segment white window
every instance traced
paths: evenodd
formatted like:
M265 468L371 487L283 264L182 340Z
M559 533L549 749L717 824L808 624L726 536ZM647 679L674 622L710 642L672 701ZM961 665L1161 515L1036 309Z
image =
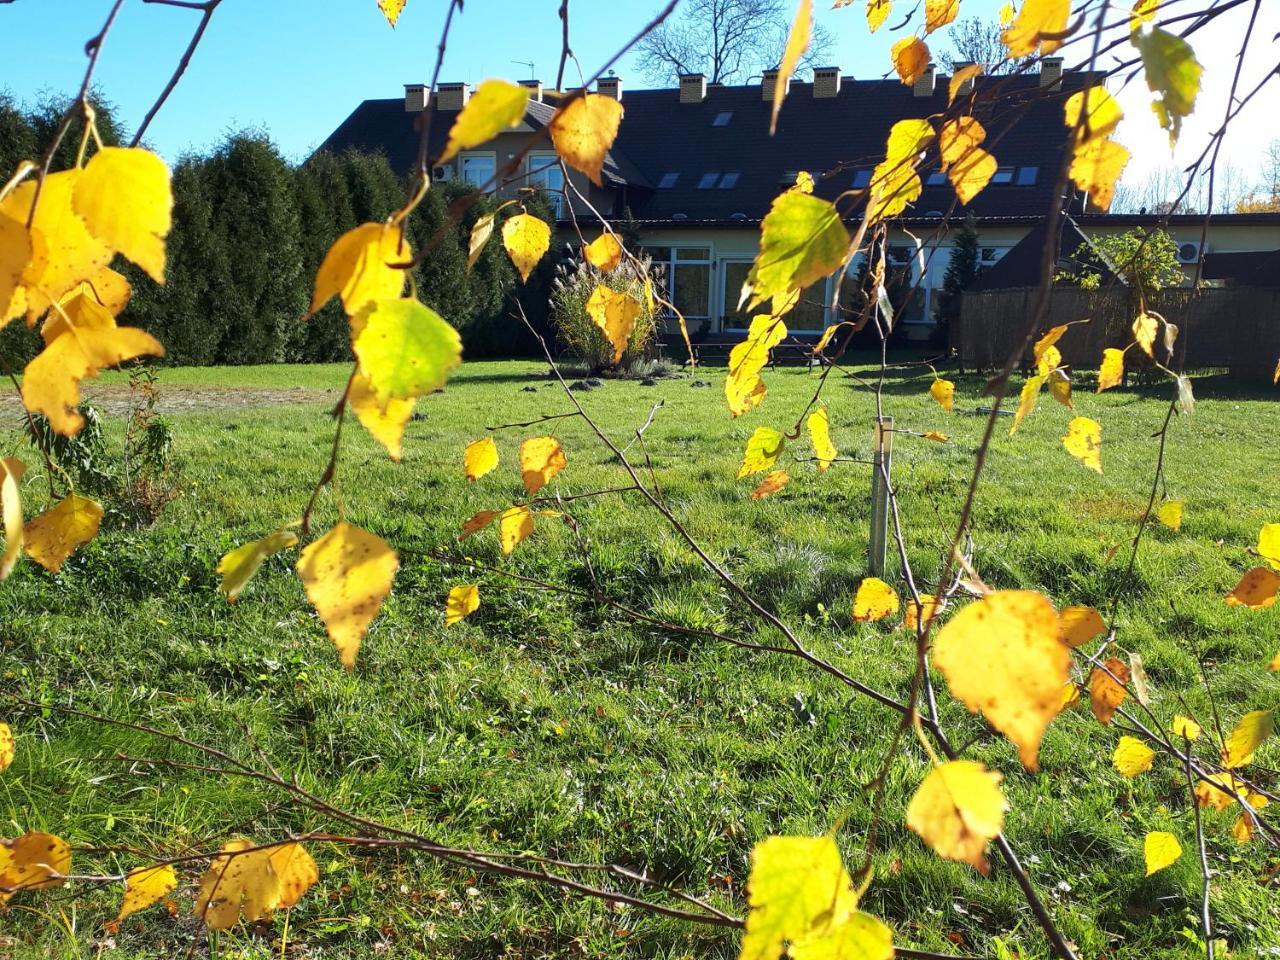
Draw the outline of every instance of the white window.
M712 261L710 247L646 247L646 251L652 259L652 266L661 269L665 277L666 295L684 317L687 323L695 325L711 317L711 281Z
M481 188L487 185L494 179L496 172L496 155L492 153L471 153L462 155L461 162L461 171L463 179L474 187Z
M551 206L556 219L561 219L564 201L564 174L557 155L553 152L530 152L528 159L528 185L544 191Z

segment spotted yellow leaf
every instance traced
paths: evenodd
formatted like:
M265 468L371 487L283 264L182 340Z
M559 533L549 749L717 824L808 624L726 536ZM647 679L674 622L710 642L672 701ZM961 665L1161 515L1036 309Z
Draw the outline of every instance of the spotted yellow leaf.
M1086 89L1072 94L1064 104L1064 123L1077 134L1078 142L1111 136L1124 116L1123 110L1113 96L1102 85L1092 85Z
M1097 609L1086 606L1066 606L1059 611L1060 637L1064 643L1073 648L1081 646L1094 638L1107 632L1107 627Z
M333 243L318 268L312 300L307 315L313 315L335 295L339 297L347 314L354 316L373 301L399 299L405 286L407 273L391 264L407 261L411 252L398 227L383 223L365 223L346 232Z
M955 20L959 12L960 0L925 0L925 29L926 35L947 25Z
M147 909L175 890L178 883L176 872L171 863L159 866L135 869L128 874L125 881L125 891L121 906L115 922L118 923L131 914Z
M1062 368L1052 369L1048 376L1048 388L1051 396L1059 403L1069 409L1073 409L1072 390L1072 381L1066 372Z
M88 543L96 536L103 514L102 506L94 500L70 493L53 507L27 523L24 530L25 549L30 557L52 573L57 573L65 561L75 550Z
M404 431L413 414L416 401L415 397L401 398L388 397L385 403L381 402L371 380L362 373L357 372L352 378L349 386L347 398L348 405L361 424L387 451L393 462L400 462L402 455L402 444Z
M407 0L377 0L377 6L382 12L388 23L394 28L406 4Z
M866 16L869 32L874 33L881 27L890 15L892 8L892 0L867 0Z
M529 88L498 79L489 79L480 83L454 121L444 150L437 162L446 163L460 151L486 143L499 134L518 125L523 118L529 98Z
M1176 862L1182 856L1182 848L1176 837L1171 833L1159 831L1148 832L1144 840L1144 855L1146 870L1146 876L1150 876L1157 872L1166 868Z
M318 868L314 860L302 844L294 842L271 847L268 855L271 867L278 879L280 889L279 898L271 909L290 909L297 904L306 891L319 880Z
M1101 474L1102 470L1101 457L1101 427L1097 422L1085 417L1076 417L1068 425L1068 432L1063 438L1063 445L1068 452L1085 466Z
M543 221L527 213L522 213L511 217L503 224L502 233L504 245L523 282L527 282L529 275L548 250L551 236L550 227Z
M888 583L876 577L867 577L862 580L855 595L852 612L854 621L867 622L880 620L890 616L897 612L900 604L898 595Z
M555 438L547 436L526 439L522 444L519 453L523 483L528 493L535 494L562 470L567 466L567 458L560 444Z
M282 527L263 538L243 544L223 556L217 569L221 577L220 589L230 602L234 602L265 560L276 553L294 547L298 541L296 533L287 527Z
M594 240L583 247L583 253L589 263L596 268L605 272L611 272L618 266L621 261L623 249L617 238L611 233L605 232Z
M789 474L784 470L776 470L769 473L753 491L751 495L752 499L757 500L768 497L782 490L790 481Z
M271 863L271 848L256 847L248 840L236 838L224 844L219 855L213 858L200 882L193 913L211 930L229 929L241 920L252 921L260 919L275 908L281 897L281 882Z
M1106 348L1104 352L1100 369L1097 392L1101 393L1105 390L1118 385L1123 381L1124 373L1124 351L1116 348Z
M173 201L168 167L158 155L140 147L101 147L91 158L76 181L72 198L73 209L83 220L91 233L108 246L139 266L158 283L165 283L165 238L170 230Z
M1001 775L988 769L979 761L955 760L941 764L930 771L908 804L906 818L907 826L919 835L941 857L971 865L984 874L990 873L984 853L990 841L1000 834L1007 805L1000 788Z
M476 481L486 475L498 466L499 460L499 454L497 446L492 437L485 437L468 444L464 450L464 470L467 481Z
M445 619L445 627L450 627L468 616L480 607L479 586L472 584L455 586L450 590L446 600Z
M870 225L898 215L922 193L922 184L916 170L922 153L935 136L932 125L925 119L909 119L895 122L887 138L885 159L874 168L869 187L870 191L865 218Z
M510 555L516 547L534 531L533 513L525 506L515 506L502 512L498 519L499 527L499 540L501 549L504 555Z
M737 475L738 479L772 468L781 454L785 444L785 439L782 433L772 428L761 426L756 429L748 440L745 450L743 460Z
M930 63L930 51L925 42L913 35L896 41L892 46L890 52L894 67L904 85L911 86L924 72Z
M944 123L938 135L942 169L946 172L961 203L967 204L986 187L998 169L997 159L982 147L986 134L980 122L971 116L966 116Z
M1114 752L1112 760L1113 767L1126 778L1133 778L1151 769L1155 752L1142 741L1134 737L1125 735L1121 737Z
M1195 721L1187 717L1180 715L1175 715L1171 723L1170 729L1177 736L1186 738L1187 740L1194 741L1199 738L1201 731L1201 726Z
M1228 736L1222 758L1223 765L1228 768L1237 768L1249 764L1262 742L1272 735L1275 726L1273 710L1256 710L1245 714Z
M1115 712L1127 697L1127 691L1123 684L1129 682L1131 671L1127 664L1118 658L1107 658L1103 666L1093 667L1089 677L1089 689L1091 700L1091 709L1097 719L1105 725L1109 725Z
M501 511L487 510L481 510L462 523L462 532L457 539L461 542L490 525L496 519L500 516Z
M1015 433L1022 420L1033 412L1044 381L1044 376L1036 376L1028 379L1023 385L1020 396L1020 401L1009 432L1011 436Z
M43 832L30 832L10 840L0 840L0 905L5 904L15 894L21 891L49 889L61 885L71 869L72 853L69 844L59 837Z
M572 100L557 110L550 124L550 132L556 151L565 162L586 174L598 187L602 185L601 173L607 154L615 139L623 114L623 106L617 99L600 94L587 94Z
M604 334L612 347L614 364L620 363L627 348L636 323L643 311L643 303L626 291L616 291L603 284L598 284L586 303L586 313Z
M25 311L25 293L22 286L23 276L32 260L36 238L28 232L25 223L0 211L0 327L16 316Z
M114 316L118 316L127 305L133 293L126 277L108 267L102 267L91 277L78 284L59 299L59 304L64 306L79 293L84 293L106 309Z
M1245 606L1251 609L1267 609L1275 604L1280 587L1280 574L1265 567L1255 567L1246 572L1233 590L1226 595L1226 604L1236 606Z
M1029 56L1039 51L1042 55L1050 55L1061 46L1063 39L1059 36L1067 30L1070 11L1070 0L1024 0L1016 15L1002 34L1002 39L1007 48L1009 58L1014 59Z
M811 443L818 467L819 472L826 472L839 453L830 437L829 416L826 407L820 407L809 415L806 421Z
M339 653L343 665L353 670L362 639L390 591L398 566L398 555L384 540L345 521L340 521L323 536L307 546L300 554L297 569L309 599L316 609Z
M1143 351L1149 356L1154 356L1153 350L1155 341L1159 330L1158 320L1153 316L1144 312L1140 312L1132 324L1132 331L1136 341Z
M1107 211L1111 204L1116 186L1131 156L1129 149L1108 138L1096 138L1077 144L1074 149L1068 173L1076 186L1088 193L1089 201L1101 211Z
M752 319L747 339L733 347L730 354L725 387L726 399L732 415L736 417L758 406L768 391L758 374L768 361L770 350L781 342L787 334L787 328L781 319L766 315L759 315Z
M1036 770L1038 749L1046 727L1060 709L1062 688L1067 681L1072 656L1059 637L1059 618L1050 601L1036 592L999 590L966 606L941 628L934 643L934 663L944 675L953 694L972 712L981 711L988 721L1018 746L1021 760L1028 769Z

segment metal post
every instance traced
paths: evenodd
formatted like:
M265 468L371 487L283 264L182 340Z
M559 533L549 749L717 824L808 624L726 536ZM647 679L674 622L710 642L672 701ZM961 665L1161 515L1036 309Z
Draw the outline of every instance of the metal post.
M880 417L875 420L874 439L869 567L873 576L883 577L886 565L889 527L889 502L888 479L891 475L893 424L893 417Z

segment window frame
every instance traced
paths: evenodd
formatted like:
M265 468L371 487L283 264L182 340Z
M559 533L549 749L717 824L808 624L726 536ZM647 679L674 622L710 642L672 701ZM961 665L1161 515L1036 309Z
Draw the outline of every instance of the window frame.
M563 207L566 201L565 193L564 172L559 164L559 155L553 151L531 151L526 157L525 182L528 187L541 189L552 206L555 220L563 219ZM559 189L554 189L538 179L552 172L558 175L561 181Z
M459 179L479 189L498 176L497 152L492 150L487 151L481 150L479 151L466 151L459 154L458 161L458 169ZM467 165L469 160L488 160L492 165L492 171L488 177L478 182L472 181L467 175Z

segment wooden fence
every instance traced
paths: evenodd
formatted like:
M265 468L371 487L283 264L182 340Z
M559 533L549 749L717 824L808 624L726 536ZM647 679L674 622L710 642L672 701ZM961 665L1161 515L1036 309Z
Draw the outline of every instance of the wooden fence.
M1181 289L1163 290L1147 304L1179 328L1174 366L1189 372L1210 369L1226 370L1233 379L1270 382L1280 357L1280 290L1239 287L1196 291ZM1089 319L1071 327L1057 344L1066 364L1086 369L1096 369L1105 347L1122 347L1132 341L1131 325L1137 310L1128 290L1088 291L1073 286L1055 285L1042 331L1056 325ZM964 367L988 370L1001 367L1025 331L1036 305L1038 290L1033 287L964 294L960 319L951 325L950 342ZM1024 366L1032 363L1029 349L1023 359Z

